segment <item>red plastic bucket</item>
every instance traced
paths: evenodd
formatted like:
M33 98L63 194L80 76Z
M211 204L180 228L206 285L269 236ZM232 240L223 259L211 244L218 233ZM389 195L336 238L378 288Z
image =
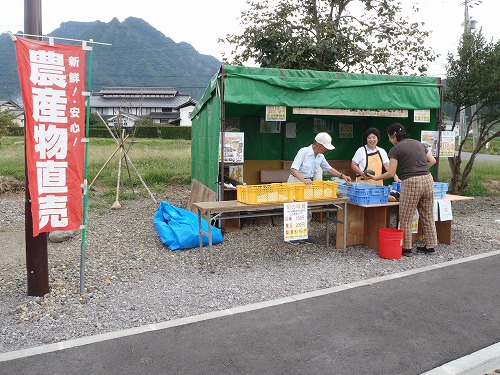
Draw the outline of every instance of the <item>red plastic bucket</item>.
M398 229L392 228L379 228L379 257L386 259L398 259L402 257L403 231Z

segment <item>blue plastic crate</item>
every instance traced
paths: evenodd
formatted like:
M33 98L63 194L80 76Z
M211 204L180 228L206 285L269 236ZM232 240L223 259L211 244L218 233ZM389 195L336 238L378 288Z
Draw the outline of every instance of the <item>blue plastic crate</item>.
M434 198L437 199L445 198L446 197L446 193L448 190L448 183L438 182L434 182Z
M383 186L364 183L353 183L351 186L343 184L338 186L338 189L344 197L348 197L351 203L362 204L374 204L387 203L389 195L390 190L390 186Z
M399 182L394 181L392 184L392 190L399 192L401 191L401 183Z

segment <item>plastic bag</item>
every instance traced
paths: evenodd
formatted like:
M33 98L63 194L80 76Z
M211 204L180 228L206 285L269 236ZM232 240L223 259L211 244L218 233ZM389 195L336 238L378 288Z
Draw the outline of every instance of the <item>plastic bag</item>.
M155 214L153 222L155 229L163 244L169 247L170 250L178 250L199 247L199 235L198 216L192 212L172 205L165 201L161 202ZM222 243L223 239L220 229L212 226L212 244ZM202 218L202 227L205 232L208 231L208 222ZM207 236L203 235L203 245L206 246L209 242Z

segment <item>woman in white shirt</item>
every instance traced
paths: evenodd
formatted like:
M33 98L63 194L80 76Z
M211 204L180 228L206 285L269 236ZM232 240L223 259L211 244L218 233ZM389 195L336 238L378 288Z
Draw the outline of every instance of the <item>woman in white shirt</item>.
M368 170L374 172L373 175L379 175L383 172L382 167L384 167L387 172L389 165L389 159L386 151L383 149L377 146L380 138L380 131L375 128L368 128L364 134L364 139L366 144L358 149L352 159L351 167L356 174L356 181L379 185L383 185L383 181L376 181L366 176L364 172ZM397 175L394 175L394 180L399 182L400 181Z

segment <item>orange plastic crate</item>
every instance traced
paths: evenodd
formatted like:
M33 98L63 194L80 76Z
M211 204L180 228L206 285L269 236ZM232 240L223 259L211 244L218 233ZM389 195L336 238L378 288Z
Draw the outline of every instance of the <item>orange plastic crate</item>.
M337 190L338 184L334 182L330 181L326 181L316 180L318 181L313 181L312 185L307 185L303 183L283 183L282 186L292 186L294 190L294 201L300 201L317 200L337 198Z
M294 189L290 186L284 186L279 183L272 183L274 184L252 185L237 185L237 200L240 202L250 204L259 204L272 203L289 202L293 201L294 195Z

